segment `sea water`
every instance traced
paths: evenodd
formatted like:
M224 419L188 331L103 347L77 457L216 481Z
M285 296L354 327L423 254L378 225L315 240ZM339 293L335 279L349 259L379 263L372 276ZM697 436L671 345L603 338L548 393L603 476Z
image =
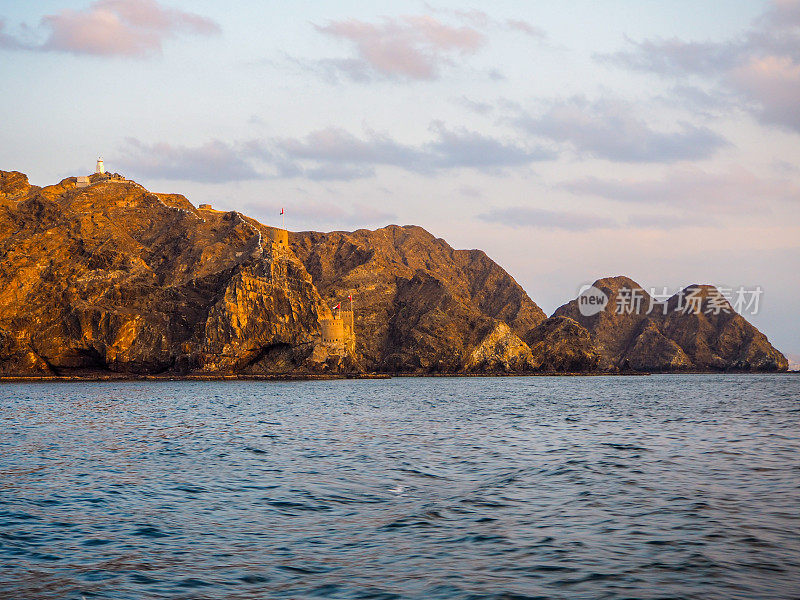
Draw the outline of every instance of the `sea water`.
M251 599L359 598L404 599L796 598L800 596L800 377L789 375L668 375L632 377L430 378L296 382L195 382L191 381L7 384L0 386L0 599L139 599L156 598Z

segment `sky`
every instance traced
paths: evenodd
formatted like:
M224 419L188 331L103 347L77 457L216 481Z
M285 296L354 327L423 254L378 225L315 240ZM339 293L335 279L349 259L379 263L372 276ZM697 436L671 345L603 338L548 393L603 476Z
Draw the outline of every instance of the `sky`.
M391 223L420 225L457 248L480 248L506 269L549 315L597 278L626 274L648 290L673 292L692 283L710 284L732 290L761 290L757 314L744 314L784 353L800 358L800 0L697 2L585 1L405 2L205 0L0 1L0 169L23 171L38 186L92 171L99 154L109 169L135 179L153 191L182 193L193 202L246 213L268 224L278 224L284 207L287 229L330 231L380 227Z

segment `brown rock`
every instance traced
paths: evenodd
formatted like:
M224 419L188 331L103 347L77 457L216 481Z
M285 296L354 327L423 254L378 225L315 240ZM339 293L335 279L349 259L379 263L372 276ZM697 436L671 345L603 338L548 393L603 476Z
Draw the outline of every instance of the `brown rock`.
M553 316L562 316L571 318L590 332L595 347L600 356L598 366L605 370L617 368L624 360L627 351L640 331L640 324L646 317L645 312L651 298L635 281L623 276L599 279L593 285L608 296L609 302L603 311L591 316L582 315L575 299L555 311ZM634 290L642 298L641 303L644 310L621 314L615 309L622 300L620 296L621 290Z
M335 367L338 360L316 363L311 360L319 329L318 318L330 315L303 266L288 248L279 248L265 240L266 226L255 226L236 212L198 211L182 196L150 193L134 182L105 182L93 175L93 186L77 189L75 177L42 189L30 186L22 175L2 173L0 207L0 311L0 328L7 333L0 348L0 362L5 373L51 370L57 374L101 370L132 372L279 372Z
M663 335L658 324L648 317L640 322L640 329L634 337L631 345L624 355L622 364L626 368L642 371L678 371L696 368L696 366L677 343Z
M356 316L356 354L368 370L438 372L527 370L531 368L529 350L521 338L545 319L545 315L510 275L479 250L455 250L420 227L391 225L375 231L336 232L330 233L307 232L292 234L290 241L295 254L302 260L322 296L332 305L354 293Z
M700 370L785 371L788 362L759 331L731 309L712 286L691 286L664 305L654 304L641 287L626 277L605 278L594 283L611 298L604 312L583 317L575 300L561 307L548 319L507 272L478 250L456 250L417 226L391 226L373 231L291 234L290 247L276 230L233 211L199 210L178 194L155 194L120 176L91 175L88 187L78 188L76 177L45 188L31 186L23 173L0 171L0 375L65 374L110 371L138 373L243 373L260 374L368 370L430 373L551 372L636 370L653 371ZM353 356L319 343L320 319L331 317L330 307L354 293L356 350ZM627 290L639 294L638 311L617 312ZM686 296L693 296L695 310L676 310Z
M785 371L788 367L788 360L768 342L767 337L738 314L715 287L707 285L691 285L668 300L668 311L662 327L664 334L672 339L684 349L698 369L715 369L754 371ZM691 298L697 298L696 304Z
M9 331L0 328L0 376L23 374L38 375L53 375L52 371L47 363L28 346L24 340L19 339Z
M664 303L653 302L651 298L637 283L626 277L615 277L597 280L593 285L607 294L610 300L604 310L592 316L582 316L576 299L557 309L554 314L571 318L579 323L590 333L593 344L600 355L599 368L605 370L676 371L693 370L697 371L718 370L767 371L787 370L788 362L769 342L765 336L738 314L713 286L690 286ZM632 289L641 300L637 310L619 312L619 306L632 306L625 299Z
M30 185L26 175L22 173L14 171L8 172L4 171L0 171L0 199L7 200L16 200L30 193L33 186Z
M526 340L531 349L534 368L539 371L554 372L587 372L596 370L599 364L600 356L591 335L588 330L571 318L562 316L553 316L540 324L529 333Z

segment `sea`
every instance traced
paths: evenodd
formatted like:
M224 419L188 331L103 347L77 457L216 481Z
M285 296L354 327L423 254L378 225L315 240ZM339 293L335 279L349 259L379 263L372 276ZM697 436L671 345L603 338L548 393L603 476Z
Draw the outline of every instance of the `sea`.
M593 377L399 378L374 380L268 382L246 381L152 381L0 384L0 599L184 599L726 599L800 599L800 376L777 375L672 375Z

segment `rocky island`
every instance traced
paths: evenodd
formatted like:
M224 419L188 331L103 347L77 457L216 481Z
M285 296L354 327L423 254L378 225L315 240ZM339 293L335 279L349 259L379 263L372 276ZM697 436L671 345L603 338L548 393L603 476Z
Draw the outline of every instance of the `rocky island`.
M788 362L759 331L733 310L713 313L704 309L718 291L708 286L688 286L701 298L700 311L673 311L677 298L668 299L665 311L618 315L612 308L621 289L645 290L627 277L602 278L595 283L611 300L600 313L584 317L574 299L548 317L510 275L480 250L455 250L420 227L391 225L374 231L286 233L234 211L218 211L206 205L197 208L181 195L153 193L120 175L100 173L39 188L22 173L0 171L0 376L94 376L104 373L136 374L284 376L363 373L464 374L577 372L786 371ZM350 326L346 325L347 297L355 298Z

